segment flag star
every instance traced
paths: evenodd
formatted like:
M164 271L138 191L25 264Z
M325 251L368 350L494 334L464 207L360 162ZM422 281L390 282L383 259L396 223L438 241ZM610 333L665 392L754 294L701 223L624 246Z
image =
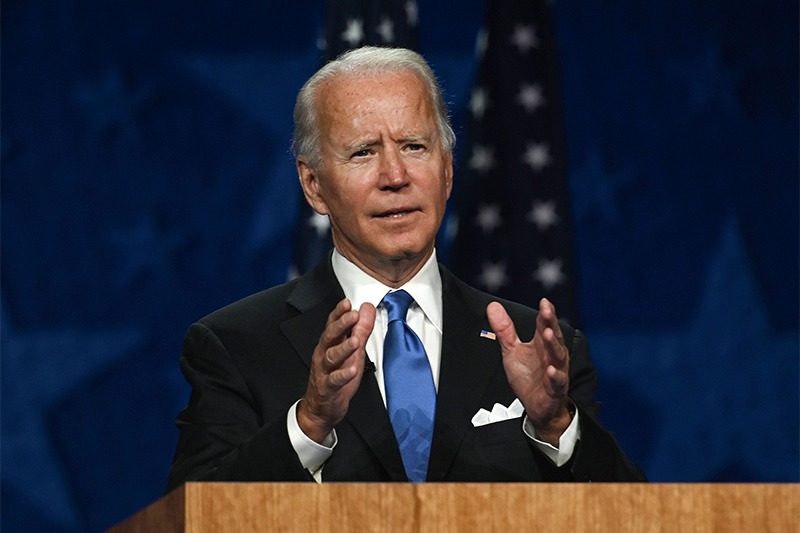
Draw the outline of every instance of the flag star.
M525 54L532 48L538 46L539 42L535 32L535 28L531 25L516 25L513 33L511 37L511 42L519 49L521 53Z
M528 145L522 159L524 163L528 164L534 172L539 172L546 166L550 164L551 158L549 151L549 146L545 143L533 143Z
M493 292L497 290L508 282L508 276L506 272L506 265L502 261L497 263L484 263L482 267L482 271L479 277L479 281L487 288L489 292Z
M494 158L492 149L484 146L476 145L468 162L468 166L480 173L484 173L489 170L494 166Z
M486 28L481 28L478 33L476 38L475 53L477 58L483 58L487 49L488 45L489 33Z
M327 215L322 215L315 212L308 221L308 224L314 228L315 228L318 237L322 237L326 234L330 227L330 223L329 219Z
M348 19L346 30L341 35L341 39L349 43L351 47L354 47L361 43L364 38L363 23L362 19Z
M537 84L531 84L523 83L518 94L516 101L522 105L529 114L545 104L544 97L543 97L541 85Z
M415 0L410 0L406 2L405 7L407 21L410 26L416 26L418 19L418 10L417 5Z
M556 225L559 220L556 210L556 201L550 201L542 202L536 200L533 204L532 209L528 216L528 220L536 225L539 231L545 231L550 226Z
M380 23L376 29L376 31L381 38L383 43L390 44L388 43L393 43L395 38L394 33L394 26L392 20L387 17L383 17Z
M486 90L482 88L475 88L472 92L469 103L469 107L473 116L477 119L481 119L483 116L488 106L488 95Z
M546 290L550 290L558 284L564 281L565 277L564 273L562 272L563 262L559 259L550 260L540 259L538 267L533 275L543 286Z
M489 205L483 204L478 207L478 210L475 223L482 229L484 234L490 233L503 223L499 206L495 204Z

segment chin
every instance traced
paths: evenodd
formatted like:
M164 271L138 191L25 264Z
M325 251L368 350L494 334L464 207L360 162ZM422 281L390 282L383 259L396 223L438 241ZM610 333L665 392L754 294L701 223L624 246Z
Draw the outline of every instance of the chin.
M391 261L407 261L416 259L427 255L427 253L433 248L424 246L414 247L410 246L408 247L400 247L389 250L387 252L384 256Z

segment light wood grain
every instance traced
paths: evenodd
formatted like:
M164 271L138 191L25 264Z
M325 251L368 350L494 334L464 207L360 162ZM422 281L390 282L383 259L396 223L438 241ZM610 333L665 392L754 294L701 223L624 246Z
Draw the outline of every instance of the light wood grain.
M113 529L113 533L136 533L145 531L202 533L283 531L288 532L465 532L478 531L513 533L521 531L638 533L645 532L800 532L800 485L790 484L456 484L393 484L371 483L333 484L279 483L188 483Z

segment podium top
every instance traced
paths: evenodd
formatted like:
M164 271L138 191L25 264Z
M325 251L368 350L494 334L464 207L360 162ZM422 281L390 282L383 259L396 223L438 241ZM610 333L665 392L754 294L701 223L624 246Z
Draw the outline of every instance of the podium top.
M302 483L187 483L111 530L115 533L155 531L167 532L358 531L435 531L439 532L484 531L510 532L531 529L556 532L597 531L633 532L650 531L754 531L773 532L795 531L800 515L800 484L638 484L422 483L348 483L324 484Z

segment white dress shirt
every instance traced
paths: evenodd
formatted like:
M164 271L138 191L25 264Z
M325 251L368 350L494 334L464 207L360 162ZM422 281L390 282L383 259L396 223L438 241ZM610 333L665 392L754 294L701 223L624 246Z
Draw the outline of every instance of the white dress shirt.
M425 348L431 367L434 384L438 388L441 353L443 316L441 280L435 250L429 259L418 273L402 287L414 300L407 313L407 322L420 338ZM375 366L375 375L385 406L386 400L383 367L383 342L388 326L388 318L386 310L380 303L387 292L394 290L371 277L334 250L332 257L333 271L353 309L357 309L367 301L376 307L375 325L366 345L367 355ZM336 443L335 429L322 446L306 436L297 424L295 402L287 416L287 426L291 442L302 464L321 482L322 467L332 453ZM557 466L561 466L570 459L579 436L578 414L577 410L571 424L561 437L558 448L535 438L534 426L524 417L523 430L539 449Z

